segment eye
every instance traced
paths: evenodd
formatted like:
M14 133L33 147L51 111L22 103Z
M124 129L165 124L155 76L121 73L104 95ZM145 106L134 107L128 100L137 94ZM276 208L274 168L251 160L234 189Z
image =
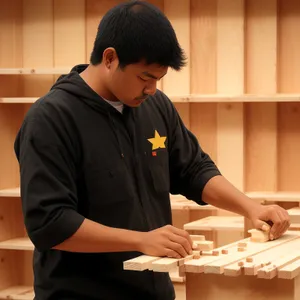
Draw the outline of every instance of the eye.
M138 76L139 79L145 82L148 80L141 78L143 77Z

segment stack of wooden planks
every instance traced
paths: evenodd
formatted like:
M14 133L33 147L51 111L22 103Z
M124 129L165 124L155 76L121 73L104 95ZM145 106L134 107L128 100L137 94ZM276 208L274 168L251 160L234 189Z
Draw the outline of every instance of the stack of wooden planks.
M199 252L195 251L194 254L181 259L162 257L157 257L144 255L124 262L124 270L136 270L140 271L148 269L158 272L168 272L179 266L181 272L196 273L204 273L223 274L226 276L237 276L243 273L246 275L254 275L260 278L270 279L276 276L280 278L291 279L298 275L300 271L300 232L293 231L285 233L281 238L272 241L265 239L261 240L257 239L257 233L251 229L252 237L248 238L217 248L200 250ZM202 245L211 245L208 240L202 242L209 242Z

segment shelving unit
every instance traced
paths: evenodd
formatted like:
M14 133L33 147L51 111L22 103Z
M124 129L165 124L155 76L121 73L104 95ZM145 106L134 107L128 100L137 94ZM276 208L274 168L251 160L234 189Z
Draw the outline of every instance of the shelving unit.
M251 197L264 203L278 203L288 208L300 202L299 172L300 168L300 34L300 0L185 0L181 1L167 0L150 0L162 9L171 20L181 44L188 56L188 65L181 73L171 71L158 85L173 101L186 125L197 137L203 149L209 153L224 174L232 183ZM106 11L121 0L5 0L0 3L0 293L0 299L28 300L33 298L31 261L32 247L24 228L20 202L18 165L13 150L13 141L26 112L36 99L46 93L60 74L67 73L76 64L88 62L99 21ZM179 226L205 216L235 215L209 206L201 209L191 202L174 197L172 206L175 222ZM175 276L173 282L183 280Z

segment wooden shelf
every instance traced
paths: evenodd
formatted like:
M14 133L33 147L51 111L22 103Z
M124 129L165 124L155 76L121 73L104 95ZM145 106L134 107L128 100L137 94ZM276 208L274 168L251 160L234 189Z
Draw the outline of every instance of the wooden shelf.
M60 68L0 68L0 75L57 75L62 74L69 73L71 69L71 67L64 67Z
M0 197L20 197L20 191L19 187L15 188L7 189L0 190Z
M0 103L15 104L31 103L31 104L35 102L38 98L36 97L3 97L1 98L0 99Z
M201 231L214 231L212 230L221 231L223 230L228 231L243 231L244 229L244 217L242 216L209 216L211 217L202 218L202 219L191 222L184 225L184 229L186 230Z
M300 192L249 192L245 194L251 198L257 200L261 200L267 202L300 202Z
M171 205L172 209L177 210L191 209L196 210L217 210L217 208L213 206L209 205L201 206L196 203L193 201L189 200L186 198L180 195L172 195L170 196L171 200Z
M237 103L240 102L271 102L269 103L278 102L300 102L300 94L294 94L242 94L238 95L228 94L194 94L183 96L179 96L173 95L175 96L168 95L173 102L177 102L198 103L198 102L203 103L209 103L216 102L214 103L225 102Z
M22 238L17 238L4 241L0 242L0 249L13 250L21 250L30 251L34 250L34 248L33 244L28 237L20 237Z
M8 288L1 291L0 289L0 299L20 300L32 300L34 297L34 292L32 286L15 286Z
M280 102L300 102L300 94L285 94L263 95L230 95L208 94L204 94L200 95L175 96L168 95L172 102L177 103L236 103L240 102L245 103L259 103L265 102L269 103ZM35 97L5 97L0 99L0 103L33 103L39 98Z

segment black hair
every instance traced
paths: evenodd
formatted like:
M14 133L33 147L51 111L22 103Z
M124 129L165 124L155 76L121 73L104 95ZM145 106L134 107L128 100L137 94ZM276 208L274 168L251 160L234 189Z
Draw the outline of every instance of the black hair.
M148 64L156 63L161 66L170 67L175 70L180 70L185 64L186 57L183 50L179 44L174 30L169 20L156 6L144 1L130 1L119 4L110 9L103 17L99 25L92 53L90 59L91 64L96 65L102 62L102 56L105 49L112 46L116 51L118 56L121 69L129 64L137 63L143 60Z

